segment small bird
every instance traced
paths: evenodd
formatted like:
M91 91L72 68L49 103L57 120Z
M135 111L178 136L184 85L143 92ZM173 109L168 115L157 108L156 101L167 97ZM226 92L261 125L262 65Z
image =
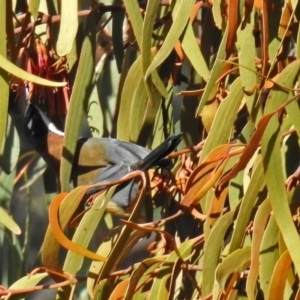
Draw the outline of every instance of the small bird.
M70 181L74 187L99 183L109 183L120 179L134 170L140 170L145 171L155 166L165 165L166 161L165 157L173 151L177 147L181 140L182 134L171 136L159 146L152 151L135 144L111 138L79 138L74 157ZM24 120L24 131L25 135L32 146L41 156L52 170L59 176L60 164L63 148L64 133L58 130L56 127L37 106L29 101ZM116 205L127 208L137 195L139 188L135 180L133 179L118 186L111 199ZM88 191L89 195L99 190L99 188L95 188Z

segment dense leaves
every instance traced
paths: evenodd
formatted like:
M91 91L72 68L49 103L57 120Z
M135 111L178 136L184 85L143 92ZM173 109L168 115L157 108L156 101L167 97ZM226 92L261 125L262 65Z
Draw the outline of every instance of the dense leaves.
M1 296L8 298L21 297L35 291L50 289L57 299L76 299L76 295L97 299L290 299L300 296L299 282L300 264L299 216L300 150L299 144L300 120L299 98L300 42L298 1L196 1L192 0L152 1L81 1L29 1L0 2L0 110L2 114L0 125L1 173L0 208ZM183 142L169 157L172 162L168 169L155 169L148 172L136 171L118 181L97 185L97 193L92 195L86 192L96 185L71 188L69 182L77 140L80 135L109 136L136 143L153 149L169 136L183 131ZM54 179L48 173L45 166L24 142L20 121L27 100L35 102L65 131L64 145L59 184L53 188ZM140 182L140 193L129 207L117 207L110 199L117 187L132 178ZM35 220L44 210L44 216L39 231L34 230ZM41 254L30 255L32 250L41 248Z

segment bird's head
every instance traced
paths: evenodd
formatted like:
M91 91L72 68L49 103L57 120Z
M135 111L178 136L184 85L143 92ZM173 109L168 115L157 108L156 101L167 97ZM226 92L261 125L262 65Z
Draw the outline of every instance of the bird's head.
M26 136L30 142L33 142L45 136L50 132L52 132L58 135L63 136L64 134L63 132L59 131L56 127L48 118L37 106L30 102L29 102L25 113L24 122L24 131Z

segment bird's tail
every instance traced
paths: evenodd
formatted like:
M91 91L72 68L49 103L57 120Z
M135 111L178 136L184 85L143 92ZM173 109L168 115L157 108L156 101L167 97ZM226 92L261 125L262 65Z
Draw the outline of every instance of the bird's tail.
M182 137L182 133L175 135L173 135L168 138L161 144L153 150L143 159L136 164L135 165L133 169L138 169L144 171L154 166L159 165L161 161L177 147L180 142Z

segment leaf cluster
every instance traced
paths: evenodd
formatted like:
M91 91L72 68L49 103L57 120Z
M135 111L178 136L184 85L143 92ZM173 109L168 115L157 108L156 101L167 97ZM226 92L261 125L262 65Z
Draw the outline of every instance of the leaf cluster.
M299 278L300 271L299 208L299 158L300 110L298 101L299 89L300 53L299 8L298 1L199 1L191 0L111 1L95 2L29 0L23 8L21 1L2 1L0 5L0 130L1 161L0 222L1 282L0 295L5 299L25 298L29 293L48 289L54 290L57 299L74 299L76 294L84 291L93 299L300 299ZM171 170L153 170L148 173L137 171L118 181L107 184L105 189L87 199L86 192L92 186L80 186L70 191L69 181L76 144L84 124L93 137L111 136L152 148L158 145L171 134L183 132L183 142L168 158L174 162ZM44 105L49 116L64 124L65 135L60 177L61 193L50 194L49 219L41 248L41 261L36 262L34 270L29 254L32 249L35 200L34 186L41 186L41 176L46 177L46 164L27 148L21 147L23 141L13 108L24 106L26 98ZM132 177L140 181L140 194L129 210L114 207L110 199L116 187ZM27 220L18 226L17 215L9 216L20 188L24 191ZM146 253L144 257L130 260L142 248ZM46 192L42 190L37 201L45 201ZM21 239L15 237L22 232Z

